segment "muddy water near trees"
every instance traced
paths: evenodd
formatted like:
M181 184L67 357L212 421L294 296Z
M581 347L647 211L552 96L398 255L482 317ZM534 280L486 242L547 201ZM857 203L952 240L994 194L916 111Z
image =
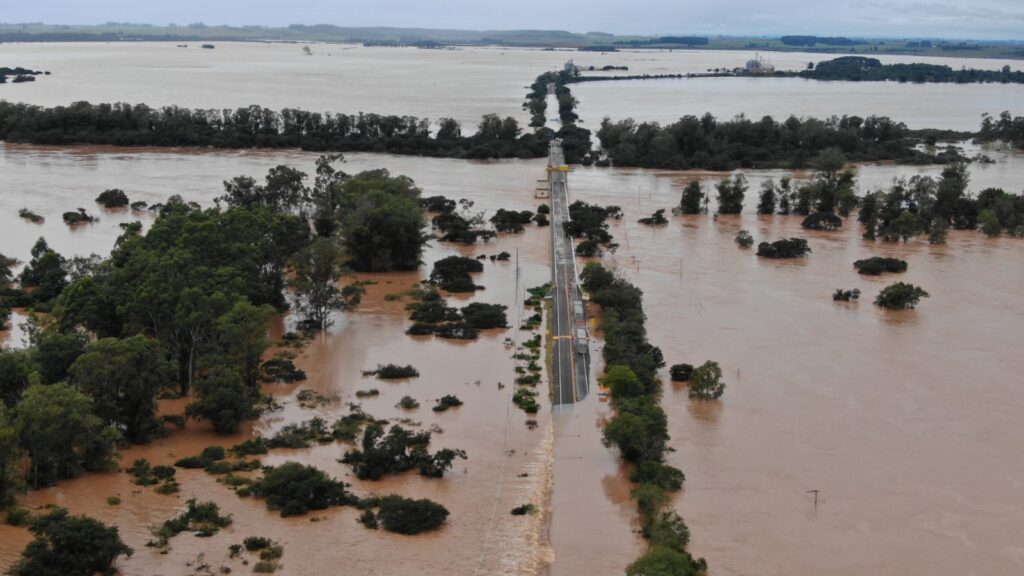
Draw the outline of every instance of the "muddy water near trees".
M634 221L678 202L683 186L692 179L715 180L722 174L579 168L569 177L574 198L622 206L627 216L611 226L620 250L604 258L643 289L651 341L663 349L668 363L719 360L729 386L722 402L691 403L684 388L666 384L664 400L676 451L669 458L687 473L687 485L675 503L693 531L691 552L708 559L714 574L789 573L1016 573L1024 559L1014 535L1024 532L1024 513L1009 504L1021 500L1021 464L1012 458L1024 437L1015 422L1024 401L1014 386L1023 324L1024 240L951 232L948 245L866 243L852 222L842 232L809 234L799 228L799 217L759 217L750 213L759 183L784 171L749 172L748 212L739 218L675 217L666 228L649 228ZM233 438L221 438L194 422L166 439L126 451L123 466L140 457L162 463L319 415L333 421L361 389L378 388L380 397L358 400L376 418L413 418L425 429L439 424L432 447L464 448L470 454L441 482L409 475L374 483L356 481L337 460L346 448L341 444L270 454L264 462L307 461L353 484L356 491L430 497L451 509L450 524L438 533L409 538L363 529L354 509L336 509L288 520L266 511L262 502L240 499L204 472L181 470L182 494L165 497L132 485L124 473L91 475L26 495L26 506L56 503L118 525L137 554L122 564L126 573L184 574L200 552L209 564L244 568L227 560L227 546L249 535L265 535L285 543L284 573L303 574L338 565L359 573L388 574L399 561L426 574L530 572L548 567L551 574L617 573L643 550L623 469L598 439L608 407L593 397L571 410L542 409L537 430L526 430L524 413L509 407L513 367L500 330L467 345L405 336L404 302L384 299L409 288L430 270L414 274L375 275L359 311L341 316L329 334L310 343L299 360L310 379L296 386L271 388L285 406ZM286 162L311 172L315 155L301 152L213 152L0 146L5 191L15 182L24 194L0 194L0 228L5 254L23 259L41 233L63 254L107 253L122 221L151 222L149 214L100 213L100 222L70 231L59 219L60 212L90 203L103 188L122 187L133 200L161 201L174 192L207 206L220 191L220 181L243 173L259 177L271 166ZM532 190L543 176L544 161L473 162L350 154L346 172L380 167L411 176L426 193L476 200L475 210L535 207ZM234 516L236 525L209 539L178 535L166 556L144 547L149 527L171 516L191 497L214 500ZM548 279L548 230L533 230L467 249L434 242L423 259L428 263L447 254L518 252L525 287ZM764 262L732 242L741 227L760 239L806 236L815 252L800 262ZM973 191L996 185L1016 192L1024 170L1020 155L989 150L997 165L971 165ZM878 289L897 278L919 284L932 293L915 312L883 312L870 304ZM516 266L488 261L479 282L488 287L475 300L513 304ZM910 270L896 277L864 278L852 271L852 260L875 254L907 258ZM937 174L938 167L861 166L862 189L885 185L896 175ZM387 362L414 364L422 377L406 382L384 382L362 377L360 371ZM0 526L0 565L12 563L28 538L25 530ZM335 400L314 410L299 408L294 396L305 387ZM467 404L441 414L430 412L431 398L456 393ZM857 304L834 304L829 295L837 288L860 288L865 294ZM16 218L19 207L29 207L48 218L42 227ZM406 393L421 401L421 409L407 415L393 406ZM508 510L529 501L543 506L536 516L511 517ZM821 490L817 510L806 490ZM110 507L105 498L117 493L123 504Z

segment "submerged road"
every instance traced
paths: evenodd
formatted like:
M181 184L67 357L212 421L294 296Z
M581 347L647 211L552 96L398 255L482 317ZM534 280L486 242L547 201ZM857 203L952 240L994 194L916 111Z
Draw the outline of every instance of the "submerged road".
M552 378L554 385L554 404L572 404L586 397L589 391L589 341L586 314L577 272L573 242L565 233L563 224L569 220L568 173L560 140L552 140L549 154L548 175L551 211L552 255L552 322L550 336L553 340Z

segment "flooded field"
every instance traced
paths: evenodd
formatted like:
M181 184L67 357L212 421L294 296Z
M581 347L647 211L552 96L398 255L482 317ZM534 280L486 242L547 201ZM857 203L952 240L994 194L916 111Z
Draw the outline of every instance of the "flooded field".
M783 171L751 172L746 214L738 218L675 217L665 229L636 225L636 219L677 203L684 185L695 178L713 181L722 174L579 168L569 177L574 198L622 206L627 216L611 228L622 248L604 259L644 290L649 332L670 363L719 360L729 386L721 403L703 404L688 401L685 388L665 386L675 464L687 473L687 484L675 504L692 529L691 552L707 558L714 574L788 573L797 574L1016 573L1024 560L1015 536L1024 530L1024 512L1005 504L1021 499L1022 464L1010 457L1024 438L1016 421L1024 403L1011 376L1021 370L1017 344L1024 338L1024 240L953 232L947 245L866 243L849 221L842 232L806 234L796 217L759 217L751 213L759 182ZM272 389L284 406L233 438L216 437L197 424L153 444L125 451L124 464L142 456L158 464L319 415L332 419L344 413L357 390L378 388L381 396L359 402L374 417L404 418L442 427L432 446L465 448L470 455L442 482L410 475L375 483L356 481L337 460L344 445L274 452L265 462L306 461L354 484L355 491L429 497L450 507L450 525L436 534L411 538L364 530L354 510L342 508L314 514L320 521L278 518L259 502L239 498L202 471L180 471L182 494L164 497L130 484L127 474L91 475L25 496L26 506L56 503L118 525L137 554L123 563L126 573L178 574L201 553L206 564L242 567L227 557L227 545L253 534L269 536L285 544L284 574L302 574L343 562L359 573L387 574L392 561L410 562L425 574L618 573L643 550L628 487L616 455L600 445L600 429L608 409L593 396L573 409L541 410L536 431L525 428L526 415L509 404L512 362L501 330L466 345L407 337L404 303L383 298L413 286L430 268L418 274L375 275L364 303L303 351L299 364L311 375L307 383ZM150 215L102 212L98 223L70 231L58 217L68 207L93 207L92 198L105 187L122 187L133 200L161 201L174 192L208 206L220 192L220 181L239 174L259 175L281 162L312 171L314 153L207 152L0 145L0 169L23 193L0 195L4 253L24 259L39 234L65 254L107 253L120 222ZM543 172L543 161L475 162L352 154L344 168L350 172L379 167L411 176L426 193L471 198L477 210L535 207L532 191ZM166 556L144 546L150 526L171 516L191 496L214 500L234 516L235 526L208 540L179 535ZM883 312L870 304L876 292L892 278L859 278L851 261L873 254L896 255L911 263L903 278L932 292L916 312ZM518 252L523 287L547 280L548 230L532 229L471 249L433 243L424 257L427 263L452 253ZM804 262L764 262L732 242L741 227L760 239L808 236L813 252ZM1001 185L1014 192L1024 173L1024 157L987 149L997 164L971 166L972 190ZM515 263L487 263L480 282L489 288L474 298L513 305L516 297ZM897 175L938 174L938 167L861 166L861 190L887 185ZM407 383L389 383L361 377L360 371L388 361L414 364L423 375ZM12 562L28 539L25 531L1 526L0 565ZM441 415L427 410L430 401L446 393L456 393L467 405ZM313 410L299 408L294 394L307 387L335 401ZM865 297L857 304L834 304L829 295L837 287L862 289ZM513 518L507 510L526 501L546 505L541 515ZM15 214L24 205L48 217L43 226L23 222ZM425 405L408 415L393 406L406 393ZM120 507L105 503L112 494L124 498ZM817 510L808 490L820 490Z
M631 50L609 53L488 47L436 50L311 44L312 57L304 54L301 45L218 42L215 50L202 50L197 43L181 49L173 43L9 43L0 45L0 59L21 66L53 72L36 82L0 86L0 99L52 106L69 104L74 101L143 103L153 106L176 105L197 108L232 108L257 104L269 107L352 113L367 112L460 120L464 131L473 132L483 113L514 116L525 126L530 116L520 108L528 86L541 72L559 68L570 58L580 67L627 66L630 74L670 74L703 73L709 69L742 67L755 51ZM810 82L776 79L703 79L581 84L571 87L581 103L578 111L586 126L596 129L603 116L670 122L683 115L710 112L728 118L740 113L759 118L763 115L886 114L913 127L976 129L982 112L998 113L1015 105L1024 95L1021 85L898 85L891 83ZM1005 64L1020 70L1021 61L878 55L884 63L917 62L1000 70ZM793 52L764 54L778 69L797 70L838 55Z

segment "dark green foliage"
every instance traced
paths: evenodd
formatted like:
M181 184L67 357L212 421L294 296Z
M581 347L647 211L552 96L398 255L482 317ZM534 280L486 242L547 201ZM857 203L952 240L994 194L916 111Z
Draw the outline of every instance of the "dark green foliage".
M406 535L412 535L438 529L444 524L449 514L448 510L444 506L426 499L415 500L393 495L379 499L377 517L382 527L388 531Z
M130 202L128 196L123 190L117 189L107 189L94 200L105 208L115 208L128 206Z
M737 234L735 238L735 243L742 248L748 248L753 245L754 239L752 235L746 230L740 230Z
M223 434L234 433L243 421L257 415L256 403L259 398L257 393L246 385L237 371L224 366L217 366L201 377L196 383L197 400L187 406L186 413L191 418L209 420L216 432Z
M661 462L649 460L639 462L630 475L630 481L639 484L649 484L657 486L663 490L669 492L680 490L685 479L685 476L682 471L670 465Z
M257 438L247 440L232 447L230 450L234 456L241 457L252 455L260 455L268 453L268 448L262 437L257 437Z
M30 332L30 352L33 362L43 384L51 384L67 380L70 368L78 357L86 351L87 339L86 335L76 332L60 332L54 329L47 329Z
M366 509L360 516L358 520L365 527L369 529L376 529L380 526L376 516L372 510Z
M88 214L84 208L78 208L77 211L67 211L62 214L62 218L65 223L70 226L85 223L95 222L96 218Z
M758 246L757 256L773 259L790 258L802 257L811 252L811 250L806 240L799 238L791 238L776 241L771 243L765 242L761 242Z
M568 236L581 240L576 250L577 254L583 256L592 256L600 253L602 246L613 249L612 237L608 230L607 218L621 218L621 210L616 206L601 207L597 205L593 205L580 201L576 201L569 205L569 221L563 223L564 231Z
M198 502L194 499L189 499L186 503L186 510L165 522L153 532L156 539L147 543L147 546L160 547L166 546L171 538L185 531L193 532L198 537L208 537L217 533L220 529L232 525L231 515L221 517L219 507L215 502Z
M244 548L248 551L254 551L266 549L272 545L272 541L268 538L256 536L245 537L243 541Z
M691 364L676 364L671 366L670 371L670 376L672 381L688 381L693 373L694 368Z
M93 400L67 384L31 385L25 392L16 407L13 424L21 445L30 459L27 474L28 480L34 487L51 484L60 479L77 477L86 471L111 469L116 443L121 439L116 430L104 426L102 420L93 413Z
M906 261L897 258L876 256L866 259L857 260L853 264L854 268L861 274L868 275L879 275L887 272L894 273L898 273L906 271L908 266Z
M762 183L757 213L764 215L770 215L775 213L777 197L776 185L772 179L769 179Z
M746 179L743 174L736 174L731 179L727 178L722 179L715 187L717 191L718 213L726 215L738 214L742 212L743 204L745 193L748 188Z
M845 301L858 300L861 293L859 289L855 288L851 290L836 289L831 298L835 301Z
M297 369L292 361L284 358L273 358L263 363L262 369L267 378L275 382L282 383L292 383L306 380L306 373L299 369Z
M901 282L897 282L884 288L877 296L875 300L875 305L885 308L897 310L908 309L914 309L922 297L929 297L929 293L917 286L910 284Z
M146 442L161 427L155 416L157 393L173 381L173 371L157 341L141 335L136 335L125 339L107 338L98 340L90 344L69 369L69 382L90 395L94 401L94 412L107 423L115 426L129 441L139 443Z
M689 397L704 400L711 400L720 398L724 392L725 384L721 379L722 375L721 369L717 362L712 361L708 361L696 368L691 375L689 387Z
M449 408L461 406L464 403L454 395L446 395L437 400L435 406L431 409L435 412L443 412L448 410Z
M473 302L461 309L461 314L466 324L476 329L482 330L486 329L503 328L507 327L506 306L499 304L492 304Z
M1001 140L1014 145L1018 148L1024 148L1024 117L1019 116L1014 117L1007 111L1003 111L996 120L992 116L986 115L983 118L980 130L977 136L977 140L986 141Z
M289 285L296 291L298 297L297 308L302 317L304 326L318 330L326 329L331 323L330 317L332 313L351 309L358 305L364 290L361 286L353 284L340 288L336 285L342 274L340 258L342 254L340 247L330 238L318 237L310 244L301 250L293 259L295 274ZM374 247L363 247L371 252Z
M534 414L538 412L540 407L539 403L537 401L537 392L528 388L518 388L513 395L513 403L527 413Z
M638 220L638 223L654 226L662 226L667 225L669 221L664 215L666 209L659 209L649 217L642 218Z
M457 450L443 449L432 455L427 449L431 436L430 432L412 433L395 424L385 435L383 422L375 422L366 427L361 443L361 449L355 449L345 453L342 462L352 465L358 479L378 480L388 474L401 473L418 467L422 476L441 478L456 457L466 459L465 451Z
M7 507L7 522L12 525L18 525L18 520L27 520L27 510L19 513L20 508L10 507L14 502L16 493L22 488L22 466L23 454L19 441L17 431L12 422L12 412L5 404L0 404L0 507Z
M417 369L411 365L402 366L390 363L385 365L378 365L375 370L364 372L364 375L375 375L381 379L403 379L416 378L420 375Z
M842 219L830 212L816 212L806 217L801 223L801 227L812 230L827 231L838 229L842 226Z
M923 83L954 83L958 84L991 82L1010 83L1024 83L1024 72L985 70L970 68L954 69L946 65L919 63L904 63L884 64L875 58L859 56L842 56L834 59L819 62L812 68L800 72L801 77L820 80L869 81L889 81Z
M546 215L550 214L550 206L547 204L542 204L537 207L536 213Z
M66 260L58 253L50 248L44 238L39 238L31 250L31 259L20 273L19 280L24 288L31 288L30 295L34 302L47 302L59 294L67 284Z
M112 569L114 561L121 555L131 556L134 551L121 540L117 527L108 527L98 521L86 516L71 516L66 509L58 508L44 516L34 519L29 528L35 538L25 547L20 560L10 569L10 574L17 576L91 576L98 573L108 574Z
M485 116L476 135L464 136L449 127L432 138L430 122L416 117L370 114L346 115L290 109L280 111L254 106L222 111L192 110L175 106L151 107L144 104L93 104L82 102L56 108L1 102L0 107L0 140L41 144L100 144L122 146L195 146L225 148L299 148L318 151L370 151L438 157L491 158L543 157L547 151L546 140L530 133L520 135L516 119Z
M392 177L385 169L360 173L348 179L336 189L336 196L343 244L353 269L364 272L382 272L394 270L413 270L418 268L420 255L427 238L422 229L424 212L419 203L420 191L409 178L402 176Z
M630 119L614 123L608 119L603 120L597 136L615 166L632 166L649 168L731 170L739 168L803 168L819 152L828 148L838 148L851 161L893 160L897 162L919 164L939 161L937 157L915 149L913 135L905 125L884 117L867 117L847 116L825 120L791 117L781 123L769 117L757 120L742 117L722 122L709 113L701 117L685 116L673 124L661 126L656 123L640 123Z
M680 202L680 210L682 214L698 214L704 211L705 207L706 195L702 190L700 181L692 181L687 184L682 194Z
M321 471L311 466L305 466L295 462L288 462L279 466L267 468L262 478L251 485L252 494L256 497L266 499L267 507L272 510L280 510L281 516L301 515L313 510L321 510L333 506L351 505L357 501L347 490L347 485L332 479Z
M520 516L524 515L531 514L535 511L535 506L530 503L520 505L513 508L510 512L511 515L516 516Z
M630 398L640 396L649 392L648 388L628 366L618 365L613 365L606 368L605 373L600 380L601 384L609 389L612 396L618 399Z
M451 292L470 292L479 288L473 284L470 273L481 272L484 264L473 258L457 256L450 256L435 262L430 277L430 281L436 284L439 288Z
M403 396L400 401L398 405L401 409L412 410L417 408L421 405L413 398L409 396Z
M456 208L456 201L445 197L445 196L438 195L424 198L420 198L419 203L422 208L427 212L440 213L448 213L453 212Z
M530 223L533 217L533 213L527 210L519 211L498 209L494 215L490 218L490 221L498 232L510 232L515 233L522 232L526 226Z
M26 208L21 208L18 213L19 217L20 217L33 223L40 224L44 222L45 218L31 210Z
M21 397L22 393L27 389L31 382L33 371L33 366L28 352L21 350L0 350L0 398L7 407L13 407Z
M220 461L226 458L226 452L224 448L220 446L207 446L200 455L183 458L175 462L175 466L182 468L191 469L205 468L209 467L212 463Z
M606 446L615 446L620 452L623 458L630 462L639 462L647 460L660 461L666 449L668 437L666 416L663 410L646 395L634 398L616 401L618 412L605 427L603 434L603 441Z

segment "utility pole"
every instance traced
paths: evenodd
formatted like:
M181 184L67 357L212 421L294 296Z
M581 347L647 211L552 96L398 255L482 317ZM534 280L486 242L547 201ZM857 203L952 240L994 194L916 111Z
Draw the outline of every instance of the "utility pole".
M813 493L814 495L814 504L815 510L817 509L818 501L818 497L819 491L818 489L814 489L812 490L808 490L807 493Z

